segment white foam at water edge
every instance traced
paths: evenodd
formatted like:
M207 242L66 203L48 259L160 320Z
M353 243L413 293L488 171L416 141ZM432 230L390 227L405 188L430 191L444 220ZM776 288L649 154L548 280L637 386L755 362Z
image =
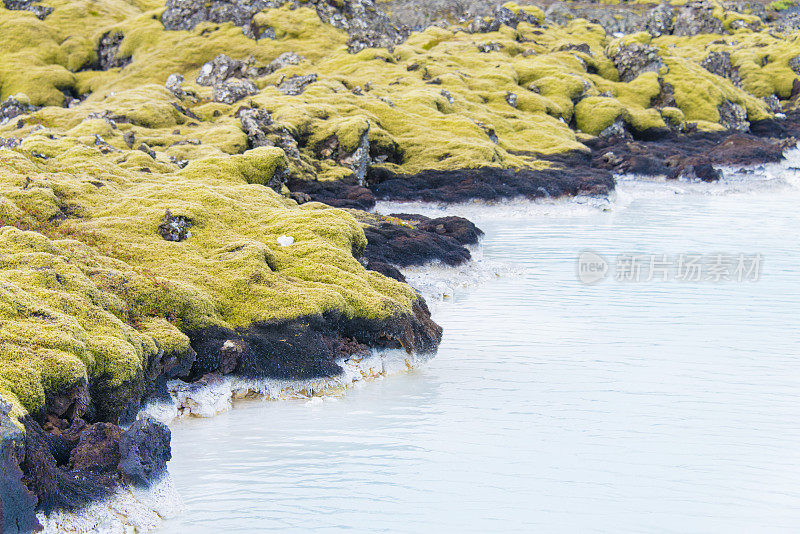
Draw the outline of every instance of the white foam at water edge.
M231 376L222 377L214 381L189 383L178 380L168 381L167 386L171 400L151 402L142 409L140 413L166 423L185 416L210 417L231 409L236 399L286 400L291 399L323 399L342 395L346 390L368 380L378 380L390 375L410 371L429 361L432 356L409 354L402 350L381 350L362 356L353 356L337 361L344 371L338 376L304 380L248 379Z
M39 513L37 517L44 528L43 533L106 534L127 534L135 532L147 532L155 530L164 519L177 515L183 510L183 503L168 474L147 488L139 488L134 486L121 488L108 498L90 504L76 511L56 511L49 514Z
M394 213L414 213L433 218L454 215L464 217L474 222L485 220L522 219L545 217L551 216L556 217L590 215L612 207L613 195L611 199L589 196L579 196L567 198L530 200L525 198L519 198L497 201L490 201L477 200L470 202L447 204L424 202L393 202L379 201L373 210L377 213L387 215Z
M618 209L627 207L634 198L659 198L677 195L733 195L760 194L766 192L779 192L787 189L800 187L800 148L793 148L784 152L785 160L778 162L740 168L720 167L724 177L717 182L709 182L682 180L668 180L664 177L644 177L636 175L616 175L616 201L614 207Z
M438 262L430 263L420 266L405 267L401 269L406 281L424 297L432 311L435 311L439 304L446 301L450 301L461 292L478 286L491 279L505 277L522 275L524 270L520 267L511 263L489 260L484 258L482 245L468 246L472 260L460 266L449 266Z
M462 216L474 222L512 218L521 219L548 217L569 217L593 215L601 211L624 209L634 198L651 197L666 197L679 194L723 195L757 193L768 191L780 191L788 187L800 187L800 146L784 151L785 159L780 162L742 168L722 167L723 177L719 182L710 182L679 180L667 180L665 176L647 177L636 175L617 175L615 191L607 198L580 195L569 198L529 200L524 198L496 201L475 200L471 202L449 204L422 202L393 202L381 201L376 204L374 212L386 215L394 213L414 213L434 218L452 215Z

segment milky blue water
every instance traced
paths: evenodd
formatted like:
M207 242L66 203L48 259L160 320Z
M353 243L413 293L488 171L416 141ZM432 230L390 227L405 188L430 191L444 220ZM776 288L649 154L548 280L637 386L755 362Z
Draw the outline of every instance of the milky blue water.
M740 186L758 175L727 186L682 186L621 182L618 199L605 210L570 204L531 209L460 207L487 233L482 246L484 263L514 264L519 274L491 277L434 306L435 318L446 332L437 358L418 371L368 384L326 401L247 402L212 419L173 422L173 458L169 469L186 503L187 513L164 523L164 532L527 532L800 532L800 190L789 185ZM585 286L576 276L576 257L588 248L614 261L618 254L762 254L760 280L736 282L615 281L613 271L603 283Z

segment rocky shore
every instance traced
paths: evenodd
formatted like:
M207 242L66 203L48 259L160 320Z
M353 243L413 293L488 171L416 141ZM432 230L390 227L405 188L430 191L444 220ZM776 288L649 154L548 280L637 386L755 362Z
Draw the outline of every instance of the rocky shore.
M400 269L435 262L453 266L466 263L482 232L465 218L369 213L378 200L445 203L610 195L616 174L657 175L671 179L717 181L723 168L779 161L800 135L800 10L790 3L702 1L649 4L446 2L347 0L113 0L106 2L5 0L0 6L0 443L0 532L60 529L69 514L162 483L170 457L169 428L139 411L149 402L166 401L191 414L191 391L213 385L226 400L256 390L244 383L338 384L376 373L370 359L388 349L413 360L435 353L442 335L423 298L408 285Z

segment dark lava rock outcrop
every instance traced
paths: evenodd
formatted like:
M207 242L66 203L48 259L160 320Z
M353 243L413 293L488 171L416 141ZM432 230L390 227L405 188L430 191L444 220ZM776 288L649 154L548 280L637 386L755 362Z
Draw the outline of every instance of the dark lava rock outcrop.
M367 263L367 268L376 263L404 267L438 261L450 266L460 265L470 260L471 256L466 246L477 244L482 232L469 220L459 217L451 216L433 219L418 215L399 214L392 216L400 221L386 221L364 228L368 243L363 256Z
M137 420L133 425L120 436L118 446L120 460L118 466L118 470L123 478L138 485L146 485L157 480L166 473L166 464L171 458L171 450L170 445L171 433L168 427L162 423L145 418Z

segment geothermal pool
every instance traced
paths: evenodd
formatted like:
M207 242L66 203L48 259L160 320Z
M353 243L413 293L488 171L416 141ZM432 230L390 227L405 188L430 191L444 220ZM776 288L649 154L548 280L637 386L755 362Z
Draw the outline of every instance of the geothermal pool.
M723 184L705 185L621 180L616 199L605 207L574 202L539 205L513 203L500 207L458 206L447 211L471 217L486 233L479 255L482 259L461 272L437 268L425 279L426 290L449 295L443 302L431 302L435 318L446 330L438 356L417 371L361 385L342 397L279 402L248 401L212 419L173 421L173 458L169 469L186 506L185 513L164 523L162 532L475 532L796 532L800 523L800 233L800 174L785 166L736 176L731 171ZM728 281L647 279L617 280L631 274L623 257L658 258L662 268L694 253L713 264L718 256L751 262L759 255L758 281L749 276ZM610 262L608 278L590 286L578 280L577 259L587 248ZM406 207L402 210L441 214L435 207Z

